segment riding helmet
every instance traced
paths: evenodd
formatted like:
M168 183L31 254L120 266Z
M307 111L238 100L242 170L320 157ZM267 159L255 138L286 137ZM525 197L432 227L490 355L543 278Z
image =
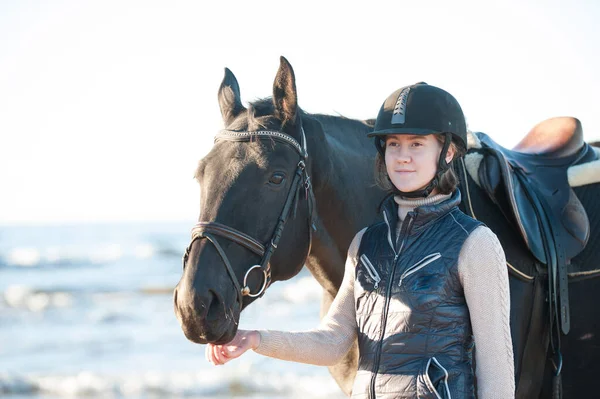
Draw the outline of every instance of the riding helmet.
M388 97L383 104L378 114L373 132L369 133L367 137L384 136L390 134L408 134L423 135L445 133L451 133L456 143L466 149L467 134L465 118L458 101L449 93L437 87L429 85L422 81L413 85L404 87L397 90Z
M446 138L438 163L438 172L430 184L424 189L409 193L396 192L404 196L411 197L426 197L437 185L441 176L450 166L444 160L451 141L466 151L467 146L467 135L466 122L461 108L457 100L449 93L437 87L429 85L424 82L420 82L409 86L402 87L387 97L380 110L376 120L373 132L369 133L367 137L374 137L377 150L385 159L385 136L392 134L410 134L417 135L444 134Z

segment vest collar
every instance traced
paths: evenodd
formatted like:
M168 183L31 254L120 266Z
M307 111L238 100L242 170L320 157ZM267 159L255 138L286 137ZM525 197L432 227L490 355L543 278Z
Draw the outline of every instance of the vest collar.
M460 204L461 200L461 195L459 189L455 189L450 198L436 204L418 206L412 211L408 212L405 221L410 217L412 220L409 235L417 234L431 223L444 216ZM382 212L384 212L390 226L391 234L395 235L398 219L398 206L395 202L392 195L381 205Z

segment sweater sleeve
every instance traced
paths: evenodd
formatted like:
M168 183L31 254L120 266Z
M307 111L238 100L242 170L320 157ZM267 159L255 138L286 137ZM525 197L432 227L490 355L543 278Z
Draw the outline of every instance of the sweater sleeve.
M482 399L507 399L514 398L515 390L513 350L510 329L510 294L505 255L502 247L495 234L488 227L480 226L471 233L464 243L459 256L458 270L470 314L475 344L475 354L478 397Z
M259 346L254 350L259 354L284 360L327 366L333 365L339 362L348 351L356 338L357 330L354 299L354 283L358 249L365 229L362 229L354 238L348 251L343 280L339 290L331 305L329 310L317 328L312 330L299 332L289 332L269 330L259 330L261 338Z

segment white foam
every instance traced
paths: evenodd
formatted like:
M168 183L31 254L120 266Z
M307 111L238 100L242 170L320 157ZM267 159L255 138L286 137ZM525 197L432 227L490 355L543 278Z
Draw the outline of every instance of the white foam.
M151 258L155 255L156 251L154 247L150 244L146 243L143 243L135 246L133 251L134 255L136 258L145 259Z
M59 308L63 308L71 306L73 302L73 298L70 294L62 292L55 292L51 297L51 304L55 307Z
M30 287L22 285L14 285L7 287L4 293L4 299L7 304L12 307L19 307L23 306L26 302L27 298L33 294L33 289Z
M4 292L4 301L9 307L26 309L33 312L40 312L45 310L50 307L69 307L72 303L72 297L70 294L63 292L47 292L35 290L31 287L23 285L11 285L6 288Z
M19 376L0 374L0 392L8 394L19 394L36 393L68 398L87 396L100 397L135 397L146 396L159 397L192 396L249 397L264 397L315 398L340 398L344 397L332 378L328 375L320 373L316 375L298 375L292 372L276 373L249 369L243 366L237 368L226 365L232 369L229 373L223 373L222 368L190 372L149 372L134 374L107 375L83 371L74 375L33 375Z
M34 248L28 247L18 247L10 251L7 257L7 261L11 264L17 266L22 266L27 267L36 266L40 262L41 256L38 250Z
M85 254L80 252L81 250L69 247L53 246L46 248L43 252L43 260L50 264L71 264L83 261L85 260Z
M289 282L282 292L283 297L288 301L296 304L305 303L313 301L320 301L322 294L322 288L313 277L303 277L296 280Z
M160 252L152 244L142 242L124 248L121 244L115 243L98 243L92 247L79 247L71 245L40 247L16 247L8 250L4 258L7 264L12 266L29 267L43 266L48 265L55 266L81 264L102 264L116 261L128 256L139 259L150 259Z
M90 254L90 261L93 263L106 263L115 261L119 259L123 256L123 250L120 244L113 243L115 244L109 244L94 250Z
M46 293L40 292L32 295L28 298L26 302L27 308L31 311L35 312L39 312L45 310L50 304L50 296Z

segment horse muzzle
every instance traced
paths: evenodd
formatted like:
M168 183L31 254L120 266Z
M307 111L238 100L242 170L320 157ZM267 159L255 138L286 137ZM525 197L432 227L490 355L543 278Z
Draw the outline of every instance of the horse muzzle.
M231 341L237 332L240 310L234 298L230 305L225 304L221 297L213 291L209 289L203 296L185 286L180 283L175 289L173 298L174 302L174 310L181 327L185 335L190 341L200 344L212 343L217 344L223 344Z

